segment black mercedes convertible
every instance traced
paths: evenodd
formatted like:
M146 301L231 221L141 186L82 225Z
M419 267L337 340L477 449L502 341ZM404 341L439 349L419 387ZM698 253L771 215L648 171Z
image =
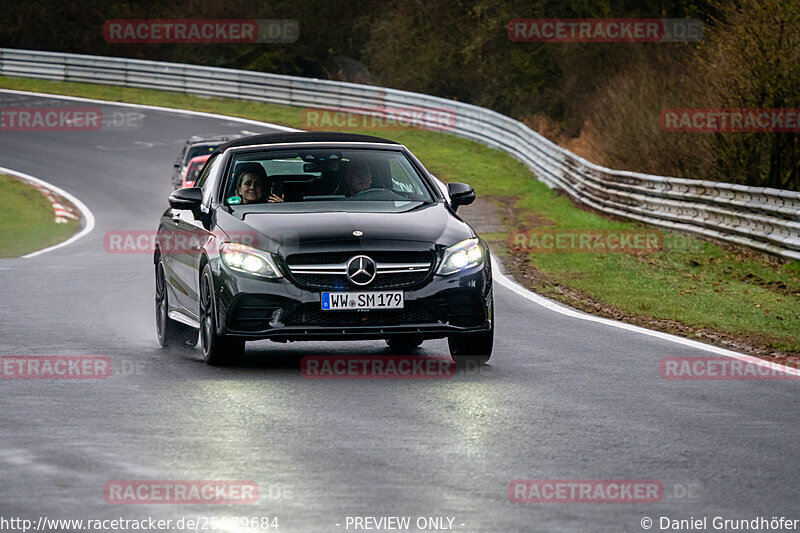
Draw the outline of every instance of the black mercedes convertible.
M491 266L487 244L455 213L458 207L473 202L476 192L464 183L445 184L430 174L407 148L390 140L354 134L301 132L259 135L230 141L212 152L194 187L175 190L169 197L170 208L161 216L155 253L157 334L162 346L196 344L199 337L205 360L210 364L229 364L241 357L247 340L270 339L275 341L384 339L394 351L408 353L427 339L446 338L455 363L470 361L484 363L491 357L494 327Z

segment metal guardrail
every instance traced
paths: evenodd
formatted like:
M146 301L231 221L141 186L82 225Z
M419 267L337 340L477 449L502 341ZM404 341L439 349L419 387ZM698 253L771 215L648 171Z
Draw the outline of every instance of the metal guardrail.
M393 117L397 108L412 108L436 113L445 110L453 118L447 132L504 150L524 163L548 186L561 189L577 201L600 211L654 225L703 235L715 239L741 244L792 259L800 259L800 192L659 176L609 169L592 163L556 145L518 121L490 110L442 98L375 86L238 70L142 60L10 49L0 49L0 75L166 90L201 95L237 98L311 108L369 109L364 113L381 115L380 109L387 109L386 117Z

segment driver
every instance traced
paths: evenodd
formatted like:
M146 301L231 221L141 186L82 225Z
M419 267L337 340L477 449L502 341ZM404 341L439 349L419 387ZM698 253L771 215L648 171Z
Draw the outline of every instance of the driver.
M345 172L345 184L347 188L346 196L351 197L372 187L372 183L373 175L369 166L366 162L360 161L351 161L348 165Z

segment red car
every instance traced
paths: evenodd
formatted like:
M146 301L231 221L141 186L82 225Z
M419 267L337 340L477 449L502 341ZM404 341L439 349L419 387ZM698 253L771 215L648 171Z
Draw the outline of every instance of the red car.
M203 167L211 154L203 155L192 158L187 165L181 183L181 188L193 187Z

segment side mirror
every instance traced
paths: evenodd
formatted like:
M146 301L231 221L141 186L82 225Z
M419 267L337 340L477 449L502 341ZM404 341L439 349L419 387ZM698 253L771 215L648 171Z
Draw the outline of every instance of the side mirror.
M193 210L201 205L202 199L202 190L197 187L188 187L186 188L178 189L172 192L169 197L169 204L173 209L188 210Z
M455 211L459 206L472 204L476 197L476 193L472 187L463 183L448 183L447 188L451 201L451 205Z

